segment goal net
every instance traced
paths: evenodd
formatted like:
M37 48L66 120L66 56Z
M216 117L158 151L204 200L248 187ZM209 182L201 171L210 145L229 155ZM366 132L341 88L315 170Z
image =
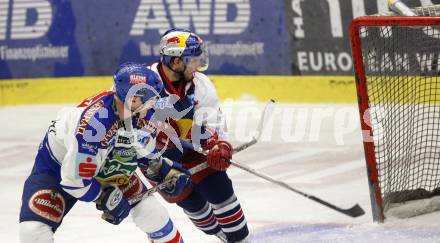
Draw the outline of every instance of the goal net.
M440 6L431 6L413 9L420 16L412 17L392 16L392 14L359 17L352 22L350 33L363 135L374 221L382 222L388 216L408 217L438 209L440 206L432 203L440 201L431 199L440 194L440 31L440 13ZM423 203L413 200L424 200ZM419 204L423 208L416 208Z

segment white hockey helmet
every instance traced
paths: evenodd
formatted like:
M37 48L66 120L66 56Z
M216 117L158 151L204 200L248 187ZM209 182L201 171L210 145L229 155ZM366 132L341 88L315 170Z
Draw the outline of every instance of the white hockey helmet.
M173 28L165 32L160 41L160 47L161 62L169 67L173 57L179 57L183 60L186 65L190 65L195 62L197 66L196 70L200 72L205 71L208 67L209 63L208 54L205 42L197 35L189 30L181 29L177 29Z

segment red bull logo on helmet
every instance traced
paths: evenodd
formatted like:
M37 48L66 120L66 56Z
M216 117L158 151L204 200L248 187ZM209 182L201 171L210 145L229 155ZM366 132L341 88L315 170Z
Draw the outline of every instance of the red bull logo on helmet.
M171 47L175 47L175 46L183 48L187 47L186 42L191 34L189 33L176 31L178 32L169 34L170 35L168 39L167 37L166 44L169 45Z
M130 75L129 79L129 83L132 84L148 83L147 82L147 77L141 75L137 75L133 74L134 75Z
M177 36L175 37L169 38L167 41L167 43L174 43L179 44L180 42L179 36L178 38Z

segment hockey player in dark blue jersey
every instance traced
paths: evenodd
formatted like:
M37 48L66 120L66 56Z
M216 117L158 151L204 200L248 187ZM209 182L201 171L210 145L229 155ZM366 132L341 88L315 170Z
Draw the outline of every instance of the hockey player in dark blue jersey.
M164 156L181 163L184 168L191 169L207 161L210 166L192 175L192 187L187 188L177 196L171 196L166 193L160 193L168 202L176 203L181 207L197 228L207 234L216 235L226 242L249 242L249 233L245 217L239 202L234 192L231 181L226 172L232 156L232 146L226 141L226 131L216 91L211 81L202 73L208 66L208 58L204 42L199 36L187 30L177 29L171 29L161 37L159 49L161 56L160 62L152 64L149 68L159 74L164 84L164 88L161 94L161 103L186 114L178 117L171 117L167 119L169 126L173 127L176 134L182 139L186 139L208 151L208 155L204 156L190 150L180 150L171 142L167 133L160 132L157 139L159 146L167 148Z
M129 200L140 195L147 189L134 171L140 166L147 166L151 177L158 183L165 181L173 181L163 192L176 196L190 184L189 172L173 161L162 157L157 153L154 127L148 125L154 114L154 106L163 88L163 84L158 75L143 65L134 63L125 63L118 68L114 76L114 89L99 94L84 101L76 107L63 109L51 124L39 148L32 171L24 185L20 215L20 243L50 243L54 241L53 236L65 216L78 200L96 203L96 207L103 212L103 218L113 224L118 224L131 212L134 221L138 228L147 233L150 241L177 243L183 240L164 207L153 197L148 197L130 206Z

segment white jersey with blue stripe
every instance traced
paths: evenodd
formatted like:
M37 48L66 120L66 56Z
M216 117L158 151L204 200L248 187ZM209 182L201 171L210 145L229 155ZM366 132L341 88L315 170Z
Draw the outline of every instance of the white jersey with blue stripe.
M61 110L49 128L45 138L40 147L39 153L42 153L43 161L36 161L37 170L46 170L54 174L60 178L60 184L63 189L71 195L83 201L95 201L100 194L101 190L101 184L97 179L97 175L103 167L114 143L114 138L119 126L120 122L114 106L114 99L113 92L108 91L86 100L78 106L73 108L65 108Z

